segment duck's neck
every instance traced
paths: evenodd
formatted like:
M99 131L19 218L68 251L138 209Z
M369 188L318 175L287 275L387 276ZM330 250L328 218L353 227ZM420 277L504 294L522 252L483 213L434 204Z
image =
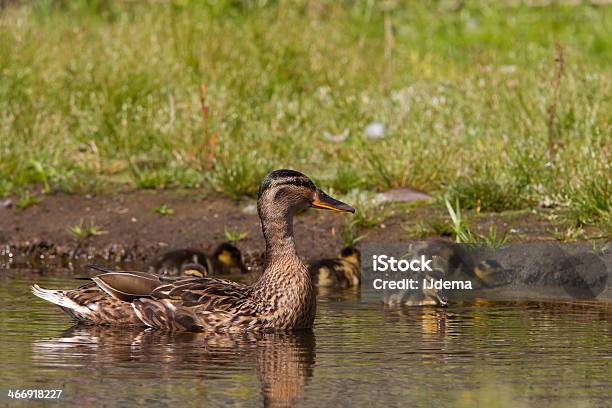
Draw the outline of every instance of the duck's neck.
M289 210L278 212L262 209L260 207L259 214L261 219L262 229L266 245L266 252L265 256L266 262L265 269L267 270L272 265L278 262L285 262L295 259L299 260L296 251L293 233L293 214Z
M306 267L297 255L293 234L293 212L290 208L284 211L260 206L259 213L262 224L262 229L266 243L266 257L263 274L253 288L255 296L268 311L265 315L274 321L274 327L293 328L310 328L315 317L316 301L310 276Z

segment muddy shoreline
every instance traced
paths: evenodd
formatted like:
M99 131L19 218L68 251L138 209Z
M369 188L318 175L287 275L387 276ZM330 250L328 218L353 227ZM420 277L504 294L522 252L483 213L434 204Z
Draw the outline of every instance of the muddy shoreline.
M264 249L264 245L253 200L234 201L222 196L211 196L204 198L198 191L138 191L113 195L86 196L58 194L45 196L40 203L21 210L14 206L0 207L0 266L28 266L44 270L54 266L73 268L91 261L138 266L158 253L175 248L195 248L210 252L218 243L225 240L224 230L247 233L246 237L235 244L243 253L247 264L256 265ZM295 218L295 233L299 254L307 260L335 256L344 245L340 235L346 215L311 210ZM444 210L431 205L395 208L387 219L367 231L361 245L376 242L403 242L427 238L413 236L405 227L445 217ZM510 230L510 242L518 242L554 239L554 225L540 215L528 212L480 215L473 219L475 231L485 231L494 224L499 231ZM68 230L78 222L94 220L102 234L85 238L77 238ZM164 203L174 211L173 215L163 216L152 210Z

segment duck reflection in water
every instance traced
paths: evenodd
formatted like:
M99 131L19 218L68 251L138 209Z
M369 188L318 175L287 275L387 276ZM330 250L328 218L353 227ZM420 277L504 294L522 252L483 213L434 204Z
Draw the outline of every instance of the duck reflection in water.
M312 376L315 359L315 335L310 329L291 333L266 333L220 334L181 332L172 333L138 329L117 329L95 326L75 325L58 337L34 342L33 359L43 366L84 366L102 380L108 378L115 369L120 377L125 369L146 372L146 377L154 383L182 378L194 379L194 386L200 395L205 395L210 382L230 372L255 372L260 383L264 406L269 407L294 406L300 399L307 383Z

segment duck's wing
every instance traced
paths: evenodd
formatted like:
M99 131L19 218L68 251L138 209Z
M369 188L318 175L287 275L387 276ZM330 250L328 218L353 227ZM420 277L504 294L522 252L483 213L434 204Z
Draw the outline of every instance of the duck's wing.
M114 298L122 301L129 302L142 297L149 297L155 288L162 285L162 281L157 276L153 275L144 276L138 275L132 272L112 272L99 275L92 279L102 290Z
M153 291L164 283L160 277L156 275L148 273L135 271L115 271L96 265L88 265L89 268L104 272L92 278L97 286L113 298L127 302L130 302L138 298L145 297L149 297Z
M253 319L256 314L250 293L250 287L240 283L222 279L207 278L195 279L191 278L179 280L156 288L149 298L142 298L135 300L132 304L137 315L141 321L150 327L172 330L180 330L203 331L215 330L231 325L237 328Z
M249 287L243 284L225 279L205 278L190 278L186 279L182 279L157 287L151 294L151 298L159 300L167 299L180 302L182 306L189 307L197 306L203 310L223 310L232 305L250 299L249 292Z
M205 287L210 293L216 293L217 297L222 296L220 291L214 288L234 288L240 285L230 281L203 278L181 277L165 277L143 272L133 271L111 271L91 278L97 286L113 298L127 302L131 302L140 298L171 298L177 300L183 300L188 303L193 303L193 298L201 298L204 294L199 292Z
M96 284L113 298L130 303L138 318L145 324L152 327L170 330L214 330L218 327L226 325L231 320L233 325L240 326L241 322L248 322L256 315L252 301L250 286L224 279L206 278L169 278L142 272L122 271L110 271L92 278Z

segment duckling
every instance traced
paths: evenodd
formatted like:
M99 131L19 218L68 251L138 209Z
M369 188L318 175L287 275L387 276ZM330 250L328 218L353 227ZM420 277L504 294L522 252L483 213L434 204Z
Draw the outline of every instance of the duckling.
M226 242L219 245L214 252L212 257L213 271L219 270L221 274L245 274L249 271L244 264L243 261L241 252L233 244Z
M181 274L186 276L203 277L207 276L208 271L207 270L203 265L195 263L187 263L189 264L184 264L181 268Z
M424 306L428 305L433 306L437 306L446 307L448 304L448 295L447 290L443 289L439 289L427 287L422 289L422 300L420 294L415 297L405 297L403 304L409 306L415 305ZM429 281L442 278L438 273L435 277L427 273L424 278Z
M409 290L395 291L385 296L384 303L391 306L435 306L446 307L448 304L448 299L447 290L425 287L418 290ZM441 277L436 274L436 278L431 274L427 273L424 276L425 280L438 279Z
M229 332L311 329L316 313L316 297L308 270L297 254L293 232L293 217L296 213L309 207L344 212L355 212L354 208L329 196L321 190L305 175L293 170L276 170L267 175L260 186L257 205L266 247L264 272L256 283L251 285L209 277L169 277L140 272L113 271L98 267L103 273L91 279L112 298L112 302L81 300L79 290L68 291L44 289L35 284L32 288L33 294L58 305L78 319L86 322L100 324L128 324L139 321L148 327L169 330ZM107 311L122 308L117 318Z
M213 275L228 274L245 274L247 270L243 263L241 253L235 246L228 242L224 242L217 247L212 256L208 256L201 251L193 249L178 249L167 252L153 259L145 268L148 272L163 275L175 276L178 275L188 275L198 277L204 277Z
M340 254L340 258L324 259L317 261L309 267L309 272L314 285L321 287L337 287L346 288L354 286L359 286L361 274L360 269L360 252L356 247L350 246L342 249Z
M209 258L204 252L193 249L176 249L162 254L158 256L151 261L147 263L143 269L154 274L169 276L176 276L181 275L186 267L191 272L186 275L201 277L209 276L209 269L212 269Z
M484 260L477 264L473 269L474 274L483 285L488 288L492 288L506 285L510 283L510 279L508 271L503 268L496 260Z

